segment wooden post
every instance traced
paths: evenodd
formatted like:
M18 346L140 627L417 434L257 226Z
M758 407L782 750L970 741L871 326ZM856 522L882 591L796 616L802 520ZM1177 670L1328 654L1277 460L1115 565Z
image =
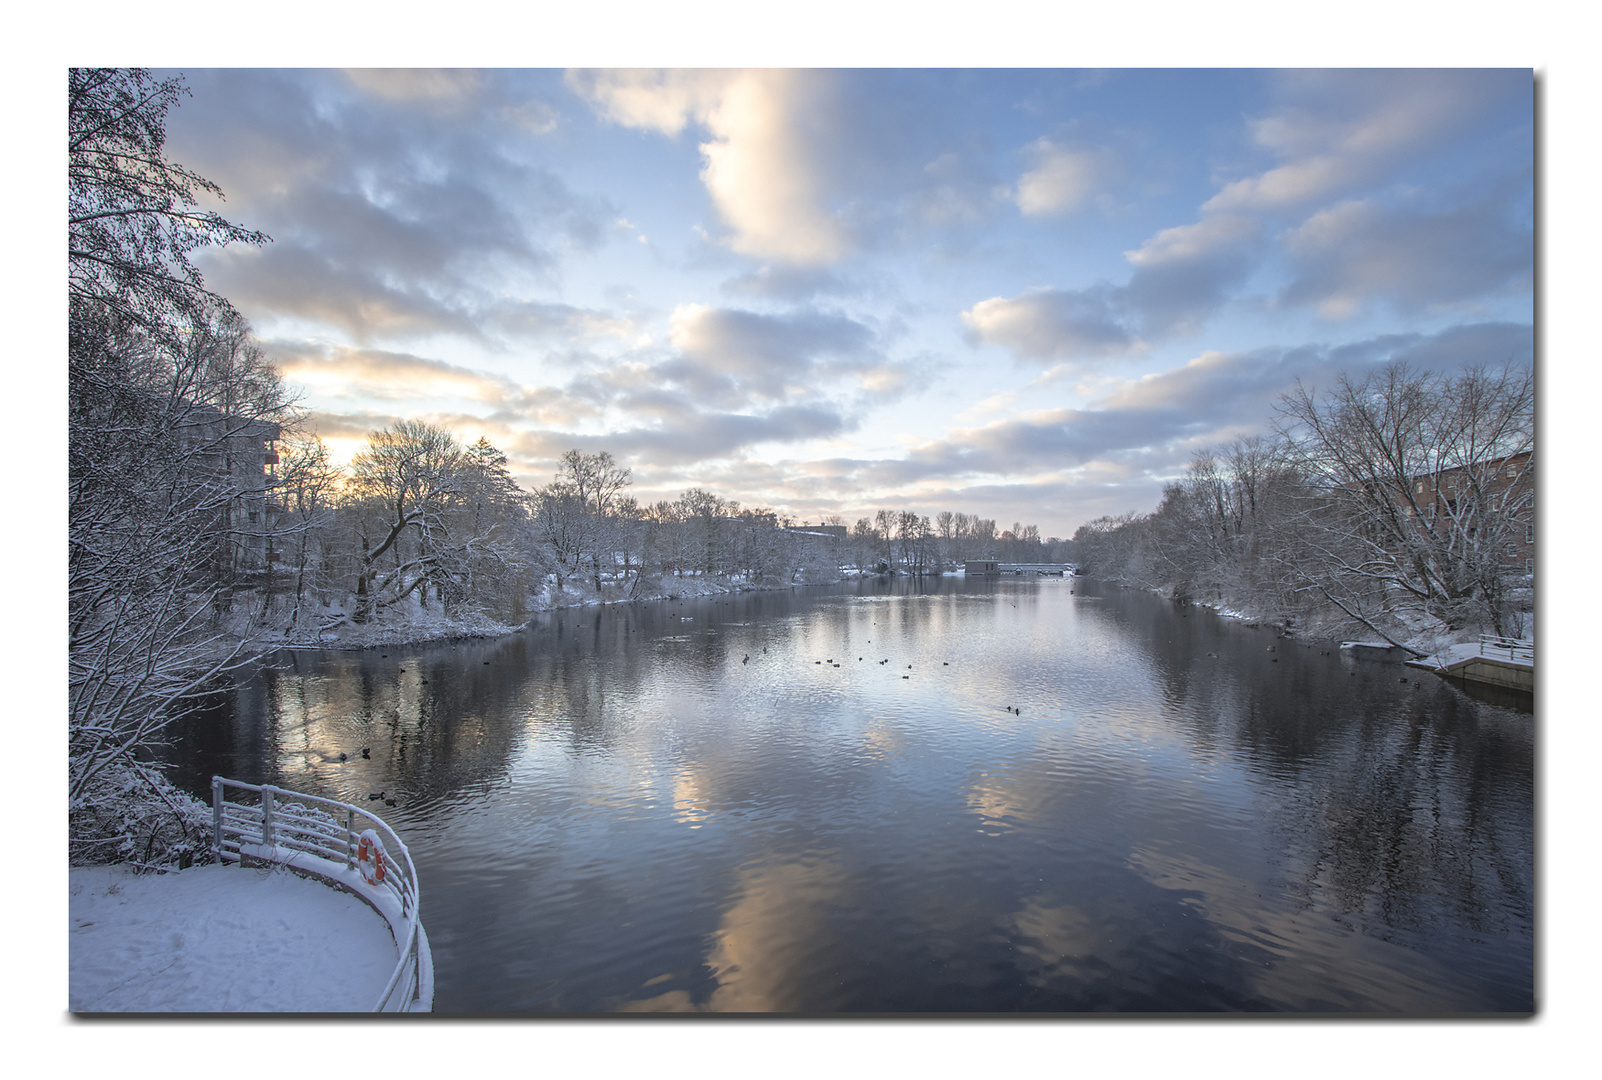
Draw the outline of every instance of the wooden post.
M272 820L273 796L274 789L270 786L264 786L262 790L262 807L263 811L262 828L262 842L264 846L270 847L274 844Z

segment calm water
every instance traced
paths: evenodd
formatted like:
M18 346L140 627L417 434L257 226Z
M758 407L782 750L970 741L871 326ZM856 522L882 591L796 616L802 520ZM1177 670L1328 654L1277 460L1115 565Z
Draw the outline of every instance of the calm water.
M187 784L203 795L212 771L362 803L381 789L399 802L385 812L417 860L437 973L438 1012L719 1011L1530 1011L1533 997L1533 717L1525 708L1479 701L1436 677L1394 664L1365 662L1080 579L952 579L560 611L501 641L278 656L183 740Z

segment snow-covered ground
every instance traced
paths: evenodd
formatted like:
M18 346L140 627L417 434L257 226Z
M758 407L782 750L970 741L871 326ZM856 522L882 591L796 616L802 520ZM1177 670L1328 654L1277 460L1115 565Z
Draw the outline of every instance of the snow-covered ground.
M212 865L166 874L135 875L118 865L69 870L69 1010L73 1012L326 1012L371 1010L398 961L397 949L384 919L355 897L285 871Z
M515 633L522 628L477 615L446 615L437 608L423 609L416 603L385 609L363 624L335 620L346 613L343 607L334 606L309 623L272 630L260 644L265 647L356 649L413 644L453 639L492 638ZM600 605L606 603L646 602L838 583L848 577L862 576L859 570L833 570L815 579L759 585L742 579L696 575L665 575L625 588L610 580L600 594L584 579L571 579L559 590L549 582L537 595L528 598L527 611L531 615L557 609ZM244 619L229 629L243 637L249 621Z

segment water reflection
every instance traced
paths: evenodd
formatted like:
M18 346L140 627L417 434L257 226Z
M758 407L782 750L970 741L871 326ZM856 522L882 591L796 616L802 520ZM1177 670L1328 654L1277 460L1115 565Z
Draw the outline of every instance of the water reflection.
M193 788L213 771L357 800L383 790L423 872L439 982L436 1006L445 1011L1206 1010L1210 1009L1523 1010L1533 1002L1533 747L1529 717L1393 665L1365 663L1141 596L1074 582L949 579L556 612L503 641L277 657L186 736Z

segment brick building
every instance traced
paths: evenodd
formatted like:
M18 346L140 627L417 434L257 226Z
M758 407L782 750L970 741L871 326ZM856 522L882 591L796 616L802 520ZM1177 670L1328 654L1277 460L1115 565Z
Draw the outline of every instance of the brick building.
M1517 525L1505 542L1503 558L1507 566L1520 568L1526 574L1534 575L1536 552L1535 528L1536 516L1536 487L1533 451L1525 451L1472 467L1457 467L1415 478L1403 511L1404 515L1425 514L1432 521L1447 519L1460 521L1471 539L1479 530L1478 521L1484 513L1508 514Z

